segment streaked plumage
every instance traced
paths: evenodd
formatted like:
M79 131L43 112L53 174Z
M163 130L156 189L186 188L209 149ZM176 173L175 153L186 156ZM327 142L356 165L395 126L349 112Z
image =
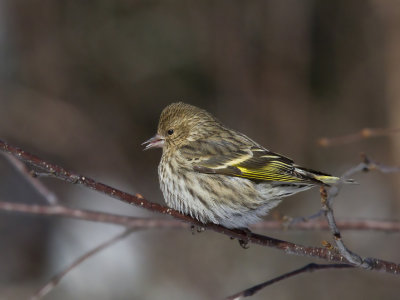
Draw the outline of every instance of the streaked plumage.
M193 217L204 223L211 222L231 228L244 228L257 221L280 202L282 198L319 185L328 185L336 182L338 178L323 173L297 166L288 158L270 151L261 146L243 134L226 127L208 112L194 106L182 103L173 103L165 108L161 114L156 136L146 142L146 149L157 147L163 147L163 153L158 169L160 186L168 206Z

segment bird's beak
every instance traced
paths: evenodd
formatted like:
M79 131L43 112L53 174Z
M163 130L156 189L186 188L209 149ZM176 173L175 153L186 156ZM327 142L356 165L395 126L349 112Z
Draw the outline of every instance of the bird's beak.
M143 145L147 144L144 150L147 150L151 148L162 148L164 144L164 138L158 134L156 134L156 135L143 143L141 144Z

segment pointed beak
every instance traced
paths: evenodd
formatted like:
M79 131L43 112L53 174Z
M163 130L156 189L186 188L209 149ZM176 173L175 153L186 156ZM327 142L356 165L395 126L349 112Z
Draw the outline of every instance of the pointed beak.
M146 150L147 150L151 148L162 148L164 144L164 138L158 134L156 134L156 135L143 143L141 144L147 146L143 149Z

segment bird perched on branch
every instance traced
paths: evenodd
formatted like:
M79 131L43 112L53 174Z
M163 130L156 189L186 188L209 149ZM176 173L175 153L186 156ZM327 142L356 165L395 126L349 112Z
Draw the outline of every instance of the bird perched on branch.
M290 159L266 149L245 135L227 127L206 111L197 107L180 102L171 104L164 109L161 114L156 135L142 144L147 144L145 150L152 148L162 148L163 152L158 171L160 186L168 206L181 212L189 215L204 223L212 222L230 228L245 228L258 221L280 202L283 198L308 189L314 186L322 186L336 183L340 178L299 166Z

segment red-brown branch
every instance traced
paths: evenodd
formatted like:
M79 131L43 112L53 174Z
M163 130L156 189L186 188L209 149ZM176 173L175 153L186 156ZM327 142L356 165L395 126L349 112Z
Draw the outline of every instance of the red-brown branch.
M142 207L151 211L169 215L179 220L212 230L237 239L248 242L281 250L288 254L305 256L323 259L331 262L344 263L348 261L341 255L333 250L317 247L309 247L288 242L257 234L245 232L237 229L229 229L219 225L213 224L203 224L195 219L182 214L177 211L146 200L140 194L132 195L86 177L65 169L57 165L49 163L32 154L26 152L21 149L6 143L0 140L0 150L4 151L13 155L21 160L47 172L56 178L72 183L82 185L127 203L136 205ZM371 269L382 271L393 274L400 274L400 265L379 259L372 258L366 260L370 261Z

